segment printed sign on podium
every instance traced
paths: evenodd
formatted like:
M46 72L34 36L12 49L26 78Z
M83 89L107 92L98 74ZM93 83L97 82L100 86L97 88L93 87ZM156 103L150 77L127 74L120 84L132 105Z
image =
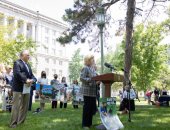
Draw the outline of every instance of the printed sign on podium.
M117 130L123 128L123 125L119 119L119 118L116 113L116 99L115 97L111 97L109 98L100 98L100 105L99 107L100 117L103 124L107 130Z

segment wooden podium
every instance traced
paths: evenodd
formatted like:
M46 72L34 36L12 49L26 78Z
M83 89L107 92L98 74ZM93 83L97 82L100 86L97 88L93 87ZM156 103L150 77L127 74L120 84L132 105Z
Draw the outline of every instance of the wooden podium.
M97 76L92 78L92 80L99 81L101 81L105 86L105 92L104 97L108 98L111 97L111 85L115 82L123 82L124 78L124 76L119 74L113 73L108 73L106 74L99 75ZM98 130L107 130L105 126L102 124L100 125L99 125L95 128ZM102 118L101 119L102 121Z
M93 77L92 80L99 81L101 81L105 86L105 97L111 97L111 85L115 82L123 82L124 78L124 76L119 74L113 73L106 73L108 74L104 74Z

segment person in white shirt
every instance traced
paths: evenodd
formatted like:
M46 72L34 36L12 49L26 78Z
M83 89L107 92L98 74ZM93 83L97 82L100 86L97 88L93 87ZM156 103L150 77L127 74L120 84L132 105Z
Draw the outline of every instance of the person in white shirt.
M73 102L72 100L73 108L77 109L76 108L78 109L78 106L79 102L77 98L80 88L79 84L78 86L78 82L79 81L75 80L73 82L73 86L72 84L73 88L72 92L73 98Z
M42 93L43 85L48 85L48 80L46 76L46 72L44 71L41 72L41 76L38 80L39 85L40 83L39 97L40 95L40 107L41 111L44 110L45 106L45 95Z
M64 108L67 108L67 88L68 86L66 82L66 77L62 77L61 83L63 87L62 88L61 90L60 88L60 108L63 108L64 105Z
M136 98L136 94L134 90L131 86L127 85L126 87L125 85L125 89L123 93L123 101L121 102L119 111L122 111L122 114L128 113L130 108L131 111L135 111L135 104L134 99ZM129 102L129 91L128 93L129 90L129 86L130 88L130 105Z
M50 83L52 87L52 103L51 101L52 105L52 109L53 109L57 108L57 104L58 102L56 97L59 92L59 90L57 88L58 84L59 86L59 81L57 80L58 76L57 74L54 74L54 78L53 81L52 79Z
M8 65L5 67L6 71L5 75L6 85L11 88L12 88L13 76L12 67Z
M124 101L123 100L123 91L121 90L119 90L119 94L120 102Z
M0 99L1 101L0 102L2 102L2 111L6 111L6 93L5 86L6 84L4 75L0 69Z
M130 100L134 100L136 97L136 95L134 89L131 88L130 91ZM126 89L123 93L123 100L125 97L127 100L129 95L127 94L129 94L127 90Z

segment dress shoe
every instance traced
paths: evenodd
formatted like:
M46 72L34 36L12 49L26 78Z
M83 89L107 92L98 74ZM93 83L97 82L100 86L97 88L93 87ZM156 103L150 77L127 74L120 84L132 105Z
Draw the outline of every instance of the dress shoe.
M83 130L90 130L90 128L88 127L83 127Z
M16 128L18 126L15 124L11 126L8 127L12 128Z

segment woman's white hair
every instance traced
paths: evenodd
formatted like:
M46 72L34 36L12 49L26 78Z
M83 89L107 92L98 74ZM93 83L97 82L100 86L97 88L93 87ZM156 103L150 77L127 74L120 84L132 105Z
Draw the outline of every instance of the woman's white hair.
M94 59L94 56L92 55L86 55L84 58L84 64L86 65L92 60L90 59Z

